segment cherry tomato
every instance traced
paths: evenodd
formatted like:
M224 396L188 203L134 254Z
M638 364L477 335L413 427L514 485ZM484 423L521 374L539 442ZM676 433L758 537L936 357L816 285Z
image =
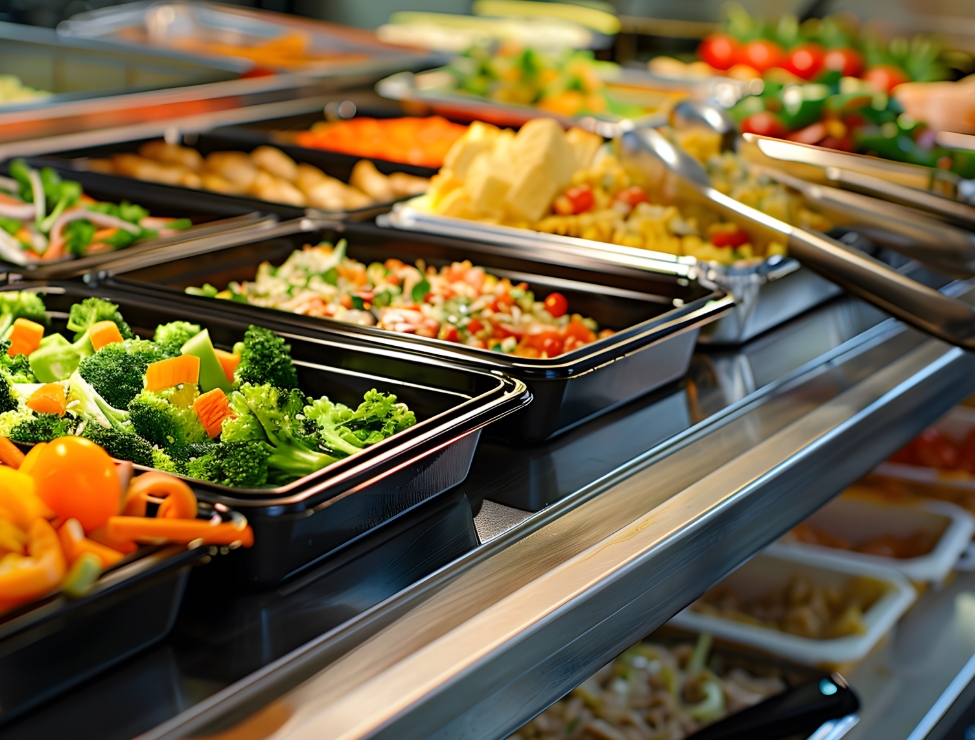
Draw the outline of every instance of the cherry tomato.
M565 315L568 309L568 301L561 293L553 292L546 297L544 303L545 308L555 319Z
M39 454L35 464L31 469L31 475L35 481L37 495L62 519L76 518L87 533L104 525L109 517L119 514L121 502L121 488L115 465L110 456L99 446L87 439L78 437L63 437L47 444Z
M715 246L721 248L731 247L736 248L750 242L751 240L747 232L737 227L734 231L720 231L715 233L711 238L711 243Z
M441 327L438 333L438 339L450 342L459 342L459 334L458 329L453 325L445 322Z
M872 89L888 94L897 86L910 81L909 77L901 68L894 65L885 64L872 67L867 71L863 78Z
M844 77L859 77L863 70L863 61L861 55L853 49L848 47L842 47L826 51L823 60L823 68L832 71L839 71Z
M560 337L547 337L543 340L540 350L550 358L555 357L563 353L564 340Z
M772 68L782 66L786 56L781 46L769 40L757 39L747 43L742 50L739 61L763 73Z
M788 129L777 115L769 111L760 111L744 119L741 124L741 129L742 133L749 133L776 138L782 138L788 133Z
M739 41L730 35L722 33L712 33L702 41L697 50L698 57L713 68L723 71L728 70L739 61L741 50L741 45Z
M579 320L572 320L564 330L566 338L572 337L582 344L587 344L596 340L596 335Z
M588 184L581 184L570 188L557 198L552 206L555 212L561 215L575 215L586 211L592 208L595 201L592 189Z
M805 80L812 80L817 76L824 66L825 49L820 44L813 42L808 42L791 49L783 65L786 70Z
M618 201L626 204L632 208L640 203L651 201L643 188L638 186L631 186L618 193L615 199Z

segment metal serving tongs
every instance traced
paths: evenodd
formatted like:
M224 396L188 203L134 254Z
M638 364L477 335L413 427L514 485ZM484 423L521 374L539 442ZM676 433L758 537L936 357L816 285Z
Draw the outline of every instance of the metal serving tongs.
M708 174L697 161L654 129L629 126L622 131L622 145L631 158L649 157L661 162L676 177L682 196L705 202L729 220L746 224L754 236L766 242L785 242L792 257L845 289L909 324L945 341L975 351L975 308L907 278L879 261L828 237L799 229L743 204L712 188Z
M785 170L803 179L869 195L890 202L918 209L935 218L975 230L975 182L961 179L951 173L931 168L879 159L875 157L843 152L746 133L739 153L750 162ZM936 192L936 186L952 191L958 197L950 197Z

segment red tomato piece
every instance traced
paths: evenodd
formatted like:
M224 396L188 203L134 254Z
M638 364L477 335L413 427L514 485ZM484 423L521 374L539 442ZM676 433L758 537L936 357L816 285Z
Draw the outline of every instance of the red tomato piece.
M470 319L467 325L467 329L471 334L475 334L483 330L484 326L482 322L476 319Z
M797 46L790 51L783 65L786 70L805 80L812 80L818 75L824 66L825 50L819 43L809 42Z
M579 320L572 320L563 331L566 338L572 337L583 344L587 344L595 341L596 335Z
M828 132L825 123L818 122L799 130L790 133L784 138L800 143L812 145L818 143L828 136Z
M515 304L515 299L507 292L497 296L492 304L492 310L501 313L505 313L509 312L511 307Z
M749 133L776 138L782 138L788 133L788 129L778 116L774 113L769 111L761 111L744 119L741 124L741 129L742 133Z
M823 68L832 71L839 71L843 76L852 77L859 77L863 70L863 60L860 54L854 49L846 47L827 50L823 59Z
M739 41L732 36L722 33L714 33L707 36L700 44L697 51L698 57L712 67L722 71L727 70L738 63L742 47Z
M906 72L896 65L885 64L871 67L866 73L863 78L871 88L879 92L890 94L893 89L899 85L911 81Z
M555 357L563 353L563 349L564 343L562 338L558 336L553 337L547 337L543 340L540 349L548 358Z
M736 248L750 242L750 236L742 228L737 228L733 231L720 231L714 234L711 238L711 243L715 246L721 248L729 247Z
M574 215L590 210L593 206L595 201L593 192L591 188L588 184L581 184L570 188L563 193L556 201L554 205L557 212L561 215ZM566 201L568 202L569 209L566 213Z
M770 40L758 39L749 42L743 47L740 58L740 62L745 64L760 72L764 72L775 67L781 67L785 59L783 48Z
M441 326L437 336L439 339L450 342L459 342L459 334L458 329L453 324L446 323Z
M545 308L555 319L565 315L568 309L568 301L561 293L553 292L547 296L544 302Z
M632 208L643 202L650 202L648 195L642 187L636 186L631 186L618 193L615 199L618 201L626 204Z

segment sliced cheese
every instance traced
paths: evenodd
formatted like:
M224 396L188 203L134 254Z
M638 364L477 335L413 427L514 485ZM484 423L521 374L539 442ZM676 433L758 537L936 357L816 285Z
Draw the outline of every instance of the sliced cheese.
M523 126L516 136L511 147L511 184L505 200L506 208L532 222L538 221L548 210L556 195L564 190L571 180L575 167L575 155L560 125L553 119L540 118L531 120Z
M493 125L475 121L469 127L466 133L457 140L445 156L443 168L451 170L457 178L463 181L466 180L468 169L478 154L491 150L497 137L500 133L500 129Z

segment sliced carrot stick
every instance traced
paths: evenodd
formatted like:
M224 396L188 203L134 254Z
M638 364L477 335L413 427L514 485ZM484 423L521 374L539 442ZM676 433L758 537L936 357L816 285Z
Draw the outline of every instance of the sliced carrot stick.
M109 517L106 529L109 536L141 542L151 542L166 541L178 543L189 543L200 539L204 545L231 545L238 542L245 548L253 545L253 532L249 524L240 529L236 524L228 523L213 524L203 520L167 519L124 516Z
M8 355L14 357L20 354L29 355L38 347L44 335L44 326L26 319L18 318L14 322L9 338L11 344L8 350Z
M84 553L92 553L100 559L102 568L110 567L124 558L123 553L86 537L81 524L77 519L68 519L58 530L63 552L71 565Z
M95 231L92 237L92 242L96 242L103 241L115 235L119 231L119 227L109 227L101 229Z
M200 358L193 355L180 355L180 356L153 363L148 366L146 373L146 386L149 391L158 391L178 385L188 383L195 384L199 382Z
M216 388L200 396L194 402L194 408L202 424L211 438L218 436L221 432L224 419L236 417L235 413L231 410L229 400L221 388Z
M109 344L122 342L123 338L116 323L109 320L94 323L89 329L89 337L93 348L96 351Z
M138 545L131 540L110 537L107 533L105 525L88 533L88 538L103 545L127 555L138 550Z
M0 437L0 463L17 470L20 469L25 459L25 454L10 440L6 437Z
M42 386L32 393L25 403L29 408L38 413L55 414L62 418L66 411L66 394L64 386L58 383L50 383Z

